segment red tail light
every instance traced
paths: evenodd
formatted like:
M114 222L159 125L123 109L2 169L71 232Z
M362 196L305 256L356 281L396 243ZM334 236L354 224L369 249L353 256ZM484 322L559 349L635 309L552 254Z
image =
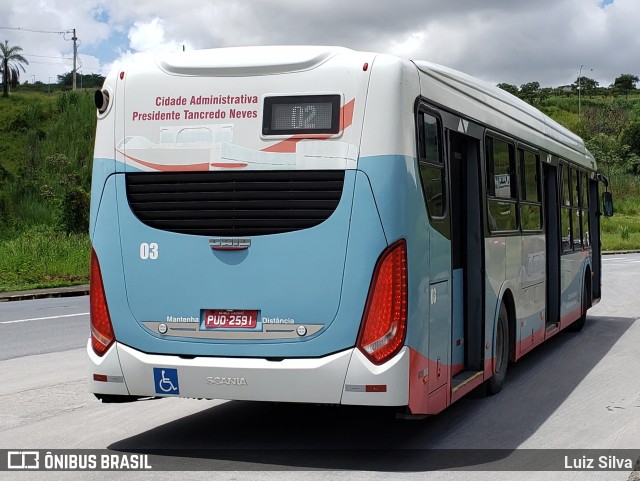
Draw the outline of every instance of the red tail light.
M92 248L91 257L90 288L90 306L91 334L92 346L95 353L99 356L103 356L115 340L115 338L106 300L100 268L99 262L94 250Z
M375 268L368 296L357 344L358 348L375 364L381 364L397 353L403 345L405 337L407 324L407 293L408 289L406 241L402 239L387 248L380 257Z

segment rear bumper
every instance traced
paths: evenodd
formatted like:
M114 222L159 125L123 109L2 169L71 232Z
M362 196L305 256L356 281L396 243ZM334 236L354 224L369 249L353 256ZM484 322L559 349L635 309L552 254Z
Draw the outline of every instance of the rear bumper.
M393 359L381 366L372 365L358 350L353 348L321 358L285 359L278 361L250 358L206 357L183 358L173 355L147 354L116 342L103 357L95 356L89 340L87 347L89 362L89 391L93 393L147 397L165 396L218 399L389 406L403 406L408 404L408 383L409 355L408 348L404 348Z

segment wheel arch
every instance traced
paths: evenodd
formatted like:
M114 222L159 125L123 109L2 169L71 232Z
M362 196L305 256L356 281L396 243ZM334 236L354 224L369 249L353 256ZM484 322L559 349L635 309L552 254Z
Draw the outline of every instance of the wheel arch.
M516 314L515 299L511 287L505 283L502 288L496 302L494 315L491 334L491 352L495 353L497 331L498 327L498 320L501 304L504 303L507 311L508 317L509 345L509 361L511 362L515 361L516 330L516 326L515 322L516 318Z
M510 289L506 289L501 297L501 302L504 302L507 311L508 317L509 345L509 362L515 362L516 328L515 322L516 316L516 310L514 297L512 292Z
M583 305L586 306L585 311L591 307L592 307L593 292L592 289L592 280L591 267L590 263L586 262L584 269L582 292L584 293L586 292L588 297L585 301Z

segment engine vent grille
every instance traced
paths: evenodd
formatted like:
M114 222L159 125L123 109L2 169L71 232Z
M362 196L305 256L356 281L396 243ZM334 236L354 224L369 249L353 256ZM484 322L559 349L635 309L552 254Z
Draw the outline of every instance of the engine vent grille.
M335 211L340 199L344 182L344 171L322 171L185 172L177 173L126 173L126 185L128 202L137 218L150 227L178 233L213 236L253 236L282 233L314 227L324 221Z

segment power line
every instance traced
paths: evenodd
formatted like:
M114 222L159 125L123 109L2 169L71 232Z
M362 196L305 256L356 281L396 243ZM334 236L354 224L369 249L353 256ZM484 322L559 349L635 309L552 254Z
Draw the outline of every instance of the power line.
M26 53L21 54L28 57L35 57L44 58L57 59L72 60L72 58L71 57L57 56L48 56Z
M36 61L31 61L29 65L35 64L38 65L49 65L66 66L62 63L50 62Z
M47 30L33 29L18 27L14 27L0 26L0 29L19 31L23 31L37 33L60 34L73 33L73 30L59 31L51 31Z
M34 29L18 27L14 27L0 26L0 29L38 33L53 34L57 34L62 35L65 40L69 40L66 36L66 34L72 34L73 48L73 53L72 88L75 92L76 88L76 75L78 66L78 39L76 33L76 28L64 31L55 31L39 29ZM79 66L82 66L81 61Z

